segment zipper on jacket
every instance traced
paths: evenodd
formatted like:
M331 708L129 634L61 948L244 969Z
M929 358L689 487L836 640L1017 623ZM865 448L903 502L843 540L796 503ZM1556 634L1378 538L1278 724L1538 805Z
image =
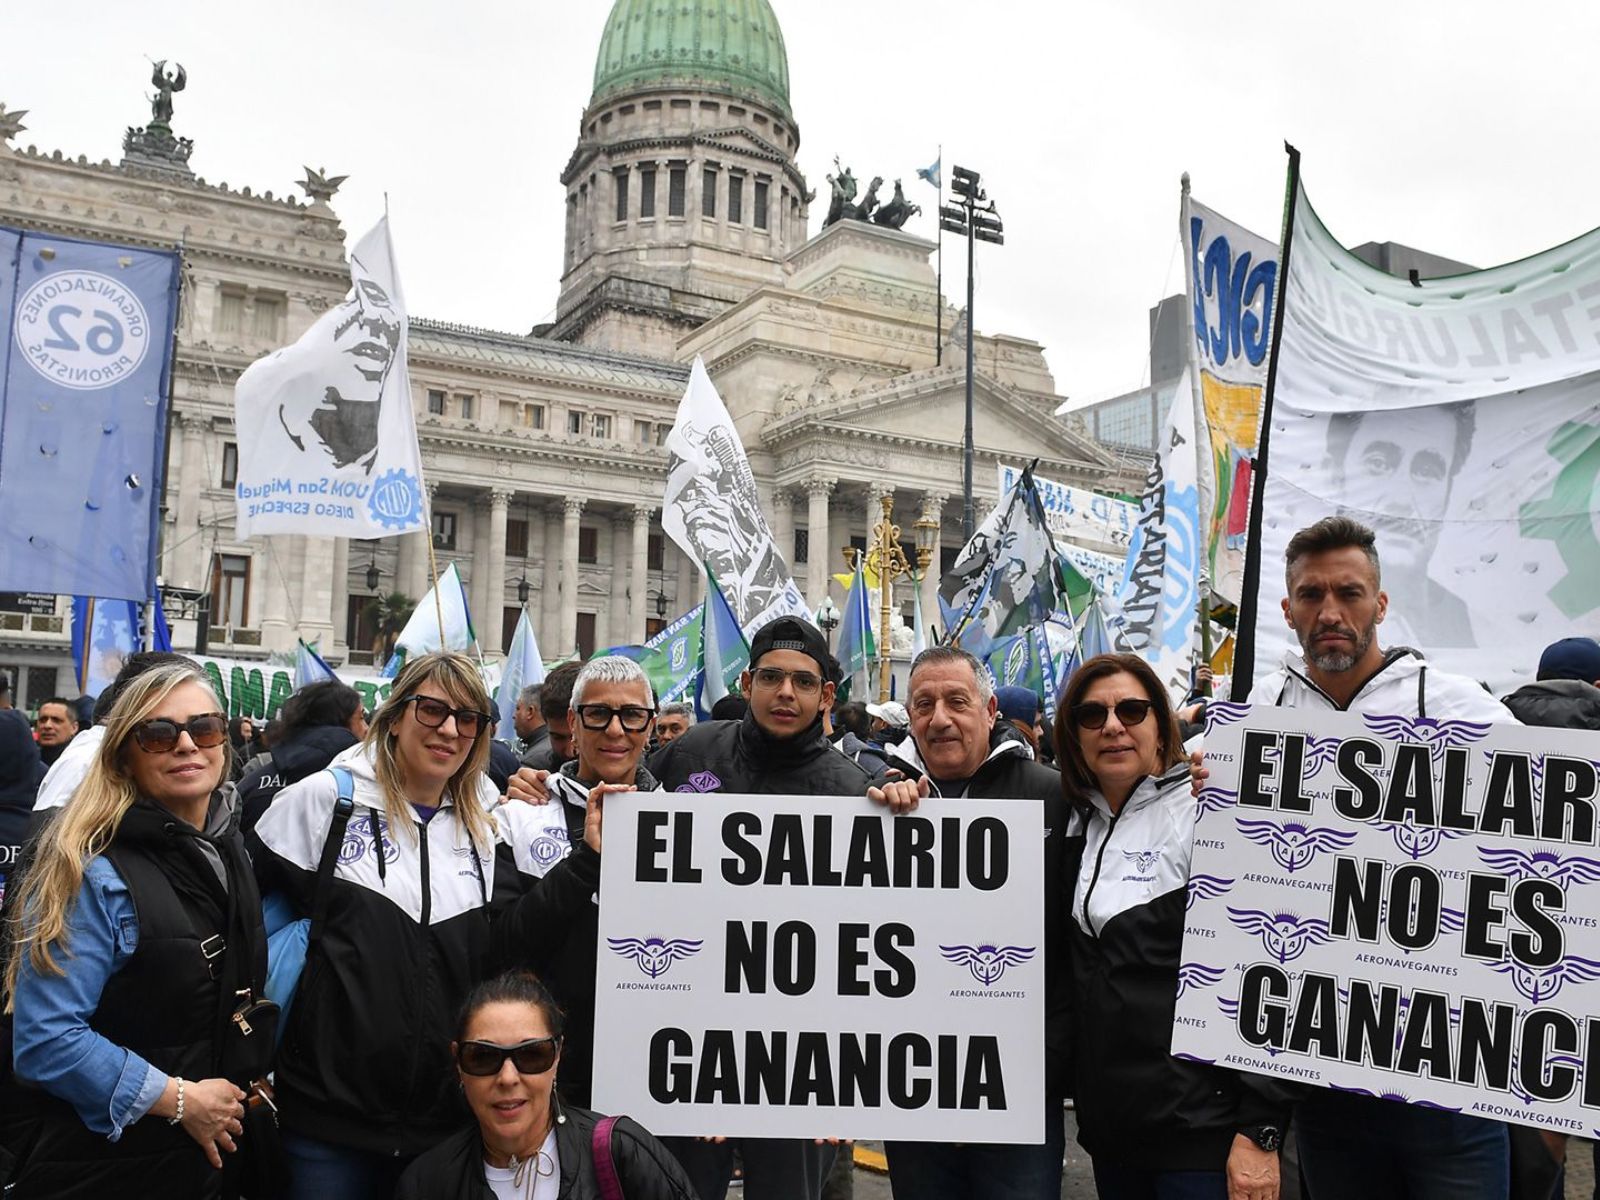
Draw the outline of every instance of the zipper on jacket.
M1094 929L1088 911L1090 900L1101 873L1105 852L1110 843L1116 825L1132 798L1130 794L1129 801L1125 801L1121 809L1112 814L1105 836L1097 853L1094 869L1083 899L1082 910L1085 924L1091 936L1098 937L1103 928L1103 922L1100 930Z
M430 984L432 958L429 922L431 914L431 878L427 823L415 822L419 839L421 903L419 932L422 940L422 969L417 972L418 986L416 1001L418 1021L423 1021L428 1010L427 998ZM420 1048L427 1034L426 1030L418 1030L412 1041L410 1077L407 1088L407 1096L415 1100L420 1066ZM398 1156L402 1151L397 1149L393 1153Z

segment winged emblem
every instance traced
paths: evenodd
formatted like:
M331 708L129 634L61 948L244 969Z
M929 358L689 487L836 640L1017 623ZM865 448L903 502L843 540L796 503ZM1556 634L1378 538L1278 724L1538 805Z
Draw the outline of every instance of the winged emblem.
M1269 849L1275 862L1288 872L1293 873L1309 865L1319 853L1345 849L1354 842L1357 833L1330 827L1314 827L1298 821L1277 822L1236 818L1236 826L1246 838Z
M1200 989L1212 986L1219 982L1225 974L1225 969L1214 967L1199 963L1183 963L1178 970L1178 987L1176 995L1180 999L1188 989Z
M1187 887L1186 909L1192 909L1198 901L1211 899L1227 893L1235 883L1235 879L1205 874L1191 874Z
M1379 826L1388 829L1397 847L1414 861L1433 853L1445 839L1463 836L1467 831L1415 825L1409 818L1404 822L1376 822Z
M1600 962L1570 954L1551 966L1544 968L1531 968L1513 959L1504 960L1493 967L1496 972L1508 975L1517 991L1535 1005L1550 1000L1569 982L1585 983L1600 979Z
M1196 798L1196 823L1201 822L1207 813L1219 811L1234 806L1237 801L1237 791L1215 787L1207 787L1202 789Z
M1438 1104L1428 1100L1414 1100L1402 1093L1392 1091L1376 1092L1363 1088L1342 1086L1333 1084L1331 1089L1346 1093L1391 1101L1441 1111L1460 1113L1461 1108Z
M1327 921L1319 918L1303 918L1291 913L1271 913L1261 910L1241 909L1230 906L1227 910L1231 922L1242 931L1261 938L1263 948L1281 964L1296 960L1311 946L1324 944L1332 940Z
M665 974L676 961L688 959L699 952L703 944L702 939L626 938L607 938L611 951L633 961L646 976L654 980Z
M1600 882L1600 860L1578 855L1563 855L1551 850L1528 851L1512 847L1480 847L1477 852L1485 864L1513 880L1532 879L1550 880L1564 886Z
M1396 715L1378 716L1363 714L1363 719L1369 729L1383 737L1393 740L1422 744L1428 746L1434 761L1439 761L1446 749L1455 746L1465 746L1482 739L1491 730L1491 724L1487 723L1421 717L1411 718Z
M1010 946L997 947L988 943L976 946L966 945L939 946L945 960L967 967L975 979L986 987L991 986L1001 978L1007 968L1018 965L1029 960L1035 955L1035 947Z
M1136 868L1141 875L1149 873L1161 856L1162 850L1158 848L1133 851L1123 850L1123 854Z
M1250 705L1239 702L1214 701L1206 706L1206 732L1235 723L1241 719L1248 713Z

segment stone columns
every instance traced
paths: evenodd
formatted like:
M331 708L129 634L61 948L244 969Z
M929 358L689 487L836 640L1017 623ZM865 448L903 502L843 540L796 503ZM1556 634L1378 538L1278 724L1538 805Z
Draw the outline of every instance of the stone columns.
M785 563L792 563L794 548L793 494L783 487L775 487L772 495L773 535L779 552Z
M626 510L620 510L612 515L612 533L609 555L611 583L603 645L614 645L636 640L628 637L630 592L638 587L637 582L630 582L630 575L625 569L630 557L632 518Z
M203 587L205 583L200 580L203 564L201 559L207 539L200 537L201 488L208 483L204 451L204 420L199 416L186 414L177 418L182 429L180 462L177 468L178 492L174 527L168 539L172 548L166 568L169 573L168 581L187 588Z
M332 587L330 603L330 616L333 626L331 644L333 648L347 651L347 618L349 591L349 561L350 541L346 538L334 538L332 550Z
M698 603L704 586L704 571L686 554L676 549L678 581L676 611L668 614L671 616L681 615Z
M934 645L934 638L927 632L931 626L943 627L938 599L941 574L941 551L942 537L936 533L931 559L922 581L920 592L924 636L929 646ZM934 521L942 535L942 510L949 497L940 493L927 492L922 497L920 518Z
M556 657L561 572L560 565L560 531L555 522L556 509L550 505L535 505L532 511L538 514L542 534L539 603L538 615L535 621L536 632L540 639L541 652L548 657Z
M508 490L493 489L489 493L490 503L486 577L484 584L486 611L480 621L478 630L480 646L485 654L498 654L502 652L502 633L506 578L506 541L508 509L513 494Z
M560 591L558 623L554 653L560 657L575 653L577 646L576 623L576 610L579 574L578 551L580 519L586 500L578 497L568 497L563 500L563 518L560 563Z
M413 603L419 603L431 585L430 560L430 550L432 538L432 517L438 492L438 483L427 483L429 527L414 534L404 535L401 542L410 541L413 548L408 566L410 571L403 577L397 577L397 585Z
M835 486L835 480L816 478L807 482L806 487L808 498L808 552L807 593L808 603L814 612L821 607L826 596L829 579L829 562L831 557L829 519L829 497Z
M298 600L298 633L308 644L326 638L325 644L331 645L335 625L332 611L334 540L340 540L300 535L292 540L290 552L295 565L293 574Z
M648 540L655 507L649 505L637 505L633 509L631 556L629 575L632 599L629 606L627 642L641 645L646 639L646 622L649 609Z
M260 623L263 648L269 650L287 649L289 640L288 583L283 556L291 539L286 537L269 536L259 539L263 551L256 561L262 572L262 603Z

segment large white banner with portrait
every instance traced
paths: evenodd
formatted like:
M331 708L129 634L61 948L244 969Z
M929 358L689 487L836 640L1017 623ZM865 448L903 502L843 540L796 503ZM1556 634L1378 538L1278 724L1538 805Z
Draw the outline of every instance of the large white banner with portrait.
M1542 647L1561 637L1600 631L1600 231L1519 262L1470 274L1415 283L1380 272L1350 255L1325 228L1301 189L1296 196L1262 511L1254 666L1257 679L1277 663L1293 638L1282 617L1284 549L1295 531L1329 514L1345 513L1376 529L1389 610L1378 636L1383 645L1414 645L1441 667L1484 681L1499 695L1532 677Z
M756 796L687 791L619 794L607 797L596 987L595 1104L604 1112L626 1112L657 1134L1031 1143L1043 1142L1044 1055L1043 836L1041 809L1020 800L926 800L915 813L895 817L863 798Z
M1600 756L1600 733L1221 703L1210 708L1206 755L1210 775L1195 830L1172 1052L1244 1071L1590 1137L1600 1125Z

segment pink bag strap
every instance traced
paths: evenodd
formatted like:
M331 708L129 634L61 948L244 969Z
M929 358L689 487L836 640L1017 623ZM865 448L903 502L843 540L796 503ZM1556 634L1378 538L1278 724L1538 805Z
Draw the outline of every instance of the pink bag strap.
M595 1172L600 1191L601 1200L625 1200L619 1177L616 1170L611 1148L613 1131L620 1117L607 1116L600 1120L593 1129L592 1143Z

